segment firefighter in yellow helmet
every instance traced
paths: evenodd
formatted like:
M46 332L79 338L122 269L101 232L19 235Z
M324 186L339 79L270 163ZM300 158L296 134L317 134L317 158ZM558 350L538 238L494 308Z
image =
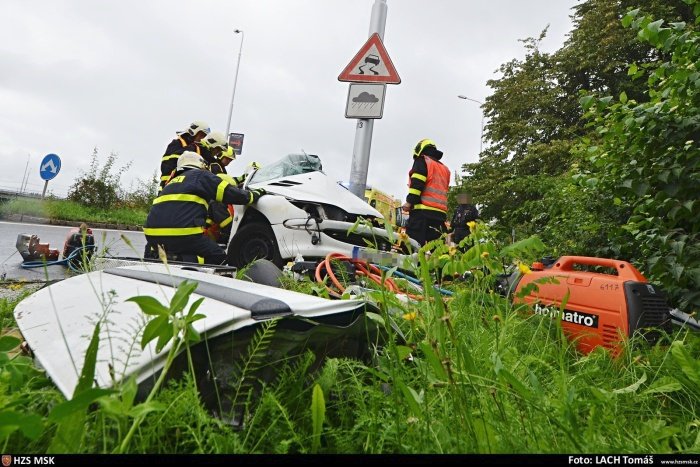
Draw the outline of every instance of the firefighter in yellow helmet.
M219 244L227 243L230 236L231 226L233 220L234 208L232 204L226 205L222 203L212 202L209 207L209 216L205 233ZM222 151L216 162L209 164L209 170L215 174L221 174L221 177L232 185L240 187L245 180L246 174L236 177L228 175L226 168L230 162L236 158L233 148L229 145L226 149Z
M447 218L447 199L451 174L449 168L440 161L444 153L437 149L435 142L429 139L423 139L415 146L413 154L413 165L409 173L409 188L406 200L402 207L404 211L410 212L406 231L407 235L422 245L432 240L438 239L446 230L445 222Z

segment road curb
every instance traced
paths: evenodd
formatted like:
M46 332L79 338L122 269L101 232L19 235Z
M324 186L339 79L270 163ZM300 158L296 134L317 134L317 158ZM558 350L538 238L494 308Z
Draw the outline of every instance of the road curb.
M71 221L38 217L18 214L9 214L1 217L2 220L27 223L63 226L78 227L84 222L75 221ZM127 225L123 224L107 223L93 222L95 223L85 222L90 228L118 230L135 231L142 231L142 226Z

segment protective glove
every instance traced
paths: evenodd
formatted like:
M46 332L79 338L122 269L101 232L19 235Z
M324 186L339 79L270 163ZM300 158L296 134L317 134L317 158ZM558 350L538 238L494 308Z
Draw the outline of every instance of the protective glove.
M266 194L266 190L262 188L257 188L259 189L255 189L251 190L252 196L253 194L253 199L251 204L257 202L260 197Z
M241 185L244 183L247 178L248 174L247 173L243 173L242 175L234 177L232 177L236 184L240 186Z
M203 230L204 235L209 236L211 239L216 241L218 239L220 232L220 228L218 224L213 224Z

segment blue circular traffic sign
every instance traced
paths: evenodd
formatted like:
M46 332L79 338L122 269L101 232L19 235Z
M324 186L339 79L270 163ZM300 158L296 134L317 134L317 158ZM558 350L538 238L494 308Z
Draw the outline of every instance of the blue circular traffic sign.
M60 170L61 166L61 161L58 155L54 154L47 154L43 159L40 164L40 175L42 179L47 181L53 179L57 175Z

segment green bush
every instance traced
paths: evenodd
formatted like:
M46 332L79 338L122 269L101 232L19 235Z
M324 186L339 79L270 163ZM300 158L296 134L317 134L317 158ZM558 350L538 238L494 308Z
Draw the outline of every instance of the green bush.
M116 153L110 153L103 167L99 169L98 158L98 149L94 148L89 170L77 178L71 187L68 194L68 199L84 205L104 209L112 208L120 199L120 179L122 174L130 167L130 163L113 173L112 171L117 158Z

